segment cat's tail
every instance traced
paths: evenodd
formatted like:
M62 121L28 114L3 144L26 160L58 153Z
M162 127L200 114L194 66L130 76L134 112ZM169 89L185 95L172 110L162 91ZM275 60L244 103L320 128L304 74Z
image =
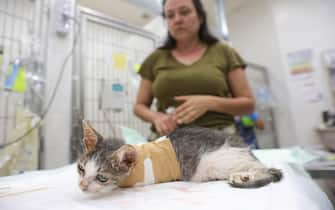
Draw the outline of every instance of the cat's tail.
M235 177L230 180L229 179L229 184L234 187L243 188L256 188L264 186L272 182L277 182L281 180L283 176L281 170L273 168L269 168L264 171L260 172L253 176L248 176L248 174L244 174L239 176L240 177Z

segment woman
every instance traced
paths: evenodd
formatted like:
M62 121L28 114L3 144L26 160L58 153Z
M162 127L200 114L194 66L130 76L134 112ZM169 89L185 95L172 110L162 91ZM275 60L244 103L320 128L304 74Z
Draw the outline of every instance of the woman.
M200 0L164 0L163 5L163 15L168 27L168 38L164 45L152 53L143 63L139 71L142 78L134 110L135 114L143 120L152 123L152 129L156 135L151 138L170 133L179 126L200 126L219 129L234 128L234 115L252 114L254 107L254 100L244 72L245 64L238 54L226 44L220 42L209 33L206 18L206 14ZM157 112L150 109L153 99L157 97Z

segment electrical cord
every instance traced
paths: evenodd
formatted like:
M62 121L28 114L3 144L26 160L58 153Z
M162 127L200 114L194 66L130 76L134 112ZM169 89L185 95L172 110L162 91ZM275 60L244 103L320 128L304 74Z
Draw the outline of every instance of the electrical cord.
M65 58L62 64L60 69L60 73L58 77L54 88L49 101L48 102L45 108L40 117L40 120L36 123L22 135L14 140L8 142L3 144L0 144L0 149L3 149L11 145L20 141L21 141L33 131L39 127L40 127L46 115L49 111L51 106L54 101L56 95L65 71L65 68L69 60L72 56L73 55L76 48L77 42L79 38L81 30L81 26L79 21L76 18L69 16L66 17L74 21L74 23L78 25L78 30L74 35L73 43L72 47L70 51Z

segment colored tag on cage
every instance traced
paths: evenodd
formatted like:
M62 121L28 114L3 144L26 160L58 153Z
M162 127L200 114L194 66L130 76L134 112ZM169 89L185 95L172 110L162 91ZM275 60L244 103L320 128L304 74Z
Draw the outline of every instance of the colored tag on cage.
M12 66L11 70L9 72L5 82L5 89L21 93L25 92L27 87L25 71L25 69L22 65L21 67L20 64L18 60L17 60Z
M18 73L16 80L13 87L13 91L21 93L25 92L27 88L26 78L25 69L24 67L20 67Z
M122 92L123 90L123 85L119 83L116 83L112 84L112 91L118 92Z
M124 109L125 101L125 89L123 84L119 82L115 82L113 83L107 83L103 85L103 87L101 97L101 109L106 110L110 110L114 112L120 112Z
M125 54L123 53L114 53L112 57L113 59L114 65L114 69L118 70L122 70L122 71L126 69L126 65L127 59Z

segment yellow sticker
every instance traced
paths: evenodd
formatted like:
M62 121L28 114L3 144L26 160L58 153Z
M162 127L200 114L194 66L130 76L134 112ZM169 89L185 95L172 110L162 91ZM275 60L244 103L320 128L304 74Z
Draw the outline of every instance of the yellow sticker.
M118 70L122 70L122 71L126 69L126 61L127 59L125 54L123 53L114 53L112 57L113 57L114 65L114 69Z

